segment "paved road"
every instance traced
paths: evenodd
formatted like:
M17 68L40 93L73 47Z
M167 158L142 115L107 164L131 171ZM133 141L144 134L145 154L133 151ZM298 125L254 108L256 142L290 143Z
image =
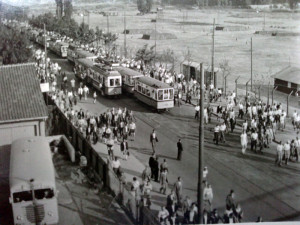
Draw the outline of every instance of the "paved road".
M240 203L244 213L244 221L255 221L258 215L263 216L264 221L287 220L300 220L300 177L299 173L300 169L299 163L291 163L287 166L279 168L274 166L275 152L275 144L271 145L270 149L266 149L264 155L257 155L248 151L245 156L242 155L239 142L240 128L237 128L234 133L226 135L227 143L217 146L212 143L213 134L211 131L216 121L212 120L212 124L205 126L205 146L204 161L209 171L208 180L212 185L214 193L213 207L218 208L221 213L224 211L225 203L225 199L230 189L234 189L236 193L236 200ZM111 107L125 107L134 110L137 120L137 133L136 140L130 143L131 150L137 158L146 164L152 152L149 140L149 136L153 128L157 129L158 137L159 141L158 146L158 153L160 157L160 163L165 158L168 162L170 171L169 176L170 184L174 183L178 176L182 176L184 188L183 193L196 201L197 185L198 157L198 123L193 119L194 111L193 107L189 105L184 105L180 108L176 107L169 112L162 114L158 114L154 112L148 107L130 97L122 96L118 99L110 99L99 96L95 105L90 97L87 102L79 103L80 107L84 107L90 111L100 113ZM184 147L183 158L180 162L176 160L177 151L176 146L177 139L181 137ZM287 138L294 138L295 134L288 125L289 131L285 134L278 132L283 141ZM165 204L167 197L157 194L153 200L157 204ZM71 71L71 65L65 61L58 60L64 70ZM154 191L157 191L159 184L154 184ZM70 78L74 75L67 73ZM136 171L140 173L143 171Z

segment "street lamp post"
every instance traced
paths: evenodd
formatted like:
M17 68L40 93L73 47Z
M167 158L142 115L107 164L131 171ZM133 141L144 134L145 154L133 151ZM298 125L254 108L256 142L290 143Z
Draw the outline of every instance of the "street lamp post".
M248 98L248 83L253 79L249 79L246 83L246 98Z
M199 134L199 151L198 158L199 162L198 171L198 189L197 193L198 211L198 223L202 223L203 204L202 200L203 192L202 186L203 180L203 165L204 159L203 161L204 143L204 66L202 62L200 65L200 113Z
M224 77L225 81L225 88L224 93L226 97L227 91L227 77L231 74L228 74Z
M261 98L261 86L260 84L258 88L259 94L259 101Z
M273 88L272 93L272 104L273 106L274 95L274 91L279 87L277 86Z
M289 99L292 94L294 91L295 90L292 90L287 97L287 117L289 117Z
M269 94L270 90L270 80L268 83L268 94L267 105L269 105L269 101L270 93Z
M235 80L235 92L237 98L237 82L240 77L239 75Z

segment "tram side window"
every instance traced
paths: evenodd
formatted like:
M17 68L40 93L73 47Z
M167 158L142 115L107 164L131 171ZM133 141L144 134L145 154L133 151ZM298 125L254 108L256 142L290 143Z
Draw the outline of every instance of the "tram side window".
M110 79L110 86L114 86L114 79Z
M146 95L150 97L150 90L146 89Z
M32 198L32 191L24 191L22 192L18 192L13 194L13 199L14 203L18 203L24 201L30 201L34 200Z
M115 83L116 86L120 86L120 79L118 78L116 78Z
M36 200L37 199L50 199L54 197L54 193L53 189L48 188L46 189L40 189L34 190Z
M165 89L164 92L163 99L165 100L169 99L168 89Z
M142 89L140 85L137 86L138 92L141 92Z
M159 90L158 93L158 100L163 100L163 90Z
M144 88L142 88L142 93L145 94L146 94L146 89Z

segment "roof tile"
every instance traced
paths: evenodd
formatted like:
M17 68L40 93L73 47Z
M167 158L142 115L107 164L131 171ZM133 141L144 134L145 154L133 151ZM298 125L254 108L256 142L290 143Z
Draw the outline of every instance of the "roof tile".
M2 122L14 120L48 117L47 108L44 102L42 93L41 93L39 81L36 75L36 69L34 63L27 63L25 64L16 64L12 65L0 66L0 92L1 90L0 99L0 123Z

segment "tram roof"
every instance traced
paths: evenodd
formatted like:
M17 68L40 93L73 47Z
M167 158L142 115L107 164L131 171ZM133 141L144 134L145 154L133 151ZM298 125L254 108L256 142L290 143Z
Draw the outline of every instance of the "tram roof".
M151 86L151 87L159 89L160 88L172 88L171 86L154 78L149 77L145 76L141 77L138 77L137 80L138 81L147 85Z
M93 67L94 63L93 61L87 58L80 58L75 60L79 61L78 62L84 65L89 67Z
M119 67L115 67L115 68L121 75L132 76L144 76L144 75L137 71L132 69L120 66Z
M80 57L98 57L96 55L87 51L80 49L78 49L77 52Z
M114 70L111 70L111 67L103 65L104 64L101 64L97 63L99 64L94 64L94 65L91 69L96 71L97 72L106 76L121 76L121 75L118 71Z
M19 139L13 142L11 146L10 167L10 185L11 191L23 189L26 190L30 190L30 180L34 178L34 186L38 188L40 184L40 188L47 187L55 187L55 173L54 166L52 161L52 157L48 141L43 137L29 137Z

